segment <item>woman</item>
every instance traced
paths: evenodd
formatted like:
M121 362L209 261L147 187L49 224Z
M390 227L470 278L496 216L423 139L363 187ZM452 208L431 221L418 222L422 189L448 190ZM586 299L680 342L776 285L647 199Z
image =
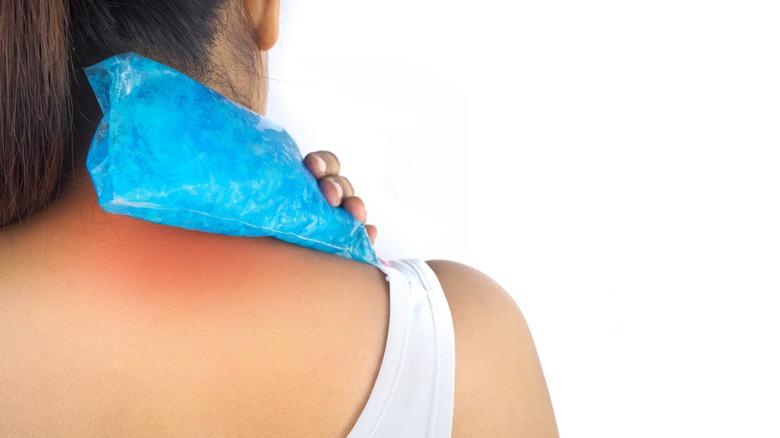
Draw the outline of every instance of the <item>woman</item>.
M481 272L450 261L404 262L382 269L267 238L250 239L202 233L107 214L99 208L83 160L101 114L80 70L116 54L133 51L173 67L260 114L265 114L267 55L279 35L279 0L88 1L8 0L0 5L2 114L2 228L0 232L0 436L449 436L556 436L557 432L548 393L531 337L521 313L504 290ZM323 190L334 204L343 200L351 213L364 220L362 204L342 177L323 178ZM317 177L338 173L333 156L323 153L324 171L314 155L306 161ZM420 310L432 320L425 326Z

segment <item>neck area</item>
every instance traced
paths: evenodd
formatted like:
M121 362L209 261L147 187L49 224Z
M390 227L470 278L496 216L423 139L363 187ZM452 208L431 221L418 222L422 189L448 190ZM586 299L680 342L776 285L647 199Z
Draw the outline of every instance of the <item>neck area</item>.
M158 288L162 285L174 285L178 288L196 290L203 287L202 278L224 278L231 273L272 272L285 263L296 264L301 251L291 245L266 237L250 238L213 234L162 225L104 212L98 204L94 188L86 169L80 169L66 195L45 210L22 223L0 232L0 275L4 280L13 277L22 282L34 279L49 278L54 281L99 283L136 289Z

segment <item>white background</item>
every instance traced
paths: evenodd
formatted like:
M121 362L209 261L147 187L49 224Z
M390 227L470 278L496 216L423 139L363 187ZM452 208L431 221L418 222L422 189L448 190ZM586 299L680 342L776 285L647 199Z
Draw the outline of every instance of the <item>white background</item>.
M271 53L269 116L287 128L305 152L320 149L333 150L368 207L370 223L379 225L378 252L385 257L451 258L474 266L501 282L523 310L535 338L563 437L685 437L780 436L780 317L777 297L780 287L780 16L773 1L595 1L335 0L283 0L281 40Z

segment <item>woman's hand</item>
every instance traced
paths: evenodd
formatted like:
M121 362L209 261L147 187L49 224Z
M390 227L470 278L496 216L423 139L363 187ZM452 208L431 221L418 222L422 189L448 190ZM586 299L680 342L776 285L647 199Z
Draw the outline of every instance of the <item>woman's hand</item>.
M332 206L340 206L365 225L367 217L365 206L361 198L354 196L354 190L348 179L340 175L340 163L336 155L328 151L319 151L307 154L304 160L306 167L319 182L320 188L327 202ZM366 225L366 230L372 245L377 237L377 228L372 225Z

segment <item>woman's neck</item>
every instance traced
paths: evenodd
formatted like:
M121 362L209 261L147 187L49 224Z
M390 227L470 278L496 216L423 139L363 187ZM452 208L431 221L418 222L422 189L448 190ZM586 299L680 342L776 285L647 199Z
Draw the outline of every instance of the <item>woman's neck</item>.
M77 174L74 189L51 206L23 223L0 232L0 276L12 275L55 276L60 274L75 275L91 278L93 282L104 281L115 286L126 285L141 288L169 284L196 289L203 286L201 278L224 278L227 274L263 270L270 276L284 263L297 264L296 259L284 256L292 251L300 256L292 246L271 238L249 238L212 234L162 225L104 212L97 203L97 197L88 175L85 171Z

